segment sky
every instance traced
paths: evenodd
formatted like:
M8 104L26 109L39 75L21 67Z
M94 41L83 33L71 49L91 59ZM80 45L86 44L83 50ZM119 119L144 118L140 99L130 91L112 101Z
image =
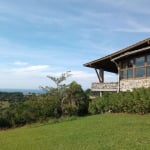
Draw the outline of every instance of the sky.
M150 0L90 0L25 0L0 0L0 88L4 88L25 89L25 88L36 89L40 86L55 86L47 77L47 75L59 77L62 72L71 71L72 76L67 79L66 83L69 83L74 80L81 84L84 89L90 88L92 82L97 82L98 80L94 69L85 67L84 68L83 64L102 57L117 51L137 42L150 37L150 8L149 10ZM117 75L105 72L105 82L114 81L117 79Z

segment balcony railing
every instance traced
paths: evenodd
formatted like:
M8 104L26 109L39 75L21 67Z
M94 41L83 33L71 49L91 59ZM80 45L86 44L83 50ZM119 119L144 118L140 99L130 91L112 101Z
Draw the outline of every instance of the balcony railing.
M93 91L117 91L118 89L118 82L111 82L107 83L92 83L92 87L91 87Z

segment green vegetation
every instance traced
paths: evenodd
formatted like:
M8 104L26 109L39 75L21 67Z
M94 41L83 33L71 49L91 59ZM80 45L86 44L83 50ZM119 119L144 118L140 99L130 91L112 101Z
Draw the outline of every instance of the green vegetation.
M109 93L105 93L103 97L99 97L94 100L90 103L89 109L90 113L94 114L107 113L105 112L122 113L134 113L143 114L150 113L150 88L137 88L139 89L134 89L133 92L128 91L128 92L113 93L107 94Z
M36 122L41 122L49 119L50 118L59 118L63 116L80 116L87 115L88 113L89 100L88 97L80 85L74 81L67 85L66 84L62 84L63 81L67 79L70 75L68 72L64 73L59 77L55 77L47 76L56 83L56 88L47 86L42 88L48 92L45 94L38 95L34 95L27 97L22 97L21 101L20 99L20 94L17 98L19 98L16 100L16 95L15 93L10 95L8 92L9 102L9 103L8 107L4 107L4 102L2 106L1 104L0 113L0 128L7 128L20 126L31 123Z
M67 85L62 83L71 75L67 72L58 77L47 76L56 84L56 87L42 87L42 89L46 91L46 94L25 96L21 93L0 93L0 145L1 145L0 149L5 150L71 150L149 150L150 144L150 113L150 92L150 88L144 89L146 88L135 89L131 92L118 93L104 93L103 97L98 97L90 101L89 98L91 96L96 97L97 92L92 95L91 90L84 91L80 85L74 81ZM76 117L79 116L84 116L90 113L91 114L102 114L85 117ZM19 128L14 128L15 127L26 125L26 126ZM13 128L15 129L5 130L3 129ZM124 114L117 114L122 113Z
M24 100L24 96L23 93L19 92L0 92L0 101L10 101L8 102L20 101Z
M150 146L150 115L140 115L118 114L105 114L103 115L98 115L86 117L76 118L71 118L68 120L63 121L59 123L46 122L42 124L38 124L30 125L24 127L11 130L3 131L0 132L0 140L1 150L149 150Z
M8 102L10 101L0 101L0 109L3 109L8 108L10 103Z

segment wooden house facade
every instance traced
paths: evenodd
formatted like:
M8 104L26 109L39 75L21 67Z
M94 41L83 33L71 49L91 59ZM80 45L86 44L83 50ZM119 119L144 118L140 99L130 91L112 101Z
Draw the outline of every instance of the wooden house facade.
M94 68L96 72L99 82L97 83L92 83L92 90L97 91L118 91L116 92L123 91L132 90L133 88L146 87L150 87L150 38L149 38L135 44L116 52L106 56L90 62L89 62L83 65L91 68ZM114 82L108 83L109 82L104 82L104 73L105 71L117 74L118 76L118 82Z

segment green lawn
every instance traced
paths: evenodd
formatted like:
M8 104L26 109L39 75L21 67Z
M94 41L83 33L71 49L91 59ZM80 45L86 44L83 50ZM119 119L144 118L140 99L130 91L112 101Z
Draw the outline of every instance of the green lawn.
M36 124L15 129L11 129L6 131L0 131L0 150L150 150L150 115L142 115L144 116L139 115L117 114L106 114L104 115L98 115L86 117L78 118L74 120L66 121L59 123L51 124L53 123Z

